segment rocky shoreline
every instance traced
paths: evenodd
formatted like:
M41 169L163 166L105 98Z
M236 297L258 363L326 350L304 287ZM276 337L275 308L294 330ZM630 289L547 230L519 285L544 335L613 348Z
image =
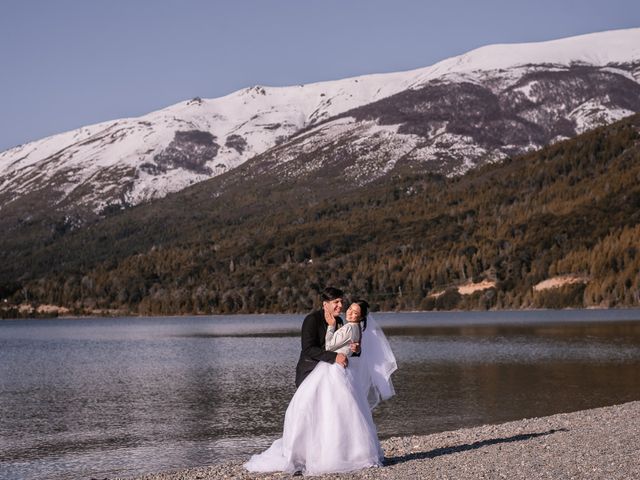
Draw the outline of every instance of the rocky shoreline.
M395 437L381 442L385 452L385 466L346 474L325 475L312 478L325 479L503 479L640 479L640 401L614 406L517 421L496 425L488 425L423 436ZM240 461L180 471L142 475L135 480L280 479L294 478L289 474L280 473L264 474L252 474L244 470Z

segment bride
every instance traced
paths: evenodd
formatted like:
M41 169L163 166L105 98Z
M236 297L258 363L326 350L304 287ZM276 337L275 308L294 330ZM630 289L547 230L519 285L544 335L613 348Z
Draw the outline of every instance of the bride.
M319 362L298 388L286 411L282 437L277 440L264 452L254 456L244 465L247 470L254 472L284 471L289 473L300 472L310 475L356 471L363 468L382 465L383 456L371 412L380 400L385 400L395 393L390 378L396 367L395 358L382 331L372 319L367 320L368 308L367 302L360 300L353 302L346 314L347 323L335 331L335 322L328 325L325 341L326 350L351 356L351 342L361 342L361 356L350 358L347 369L337 363Z

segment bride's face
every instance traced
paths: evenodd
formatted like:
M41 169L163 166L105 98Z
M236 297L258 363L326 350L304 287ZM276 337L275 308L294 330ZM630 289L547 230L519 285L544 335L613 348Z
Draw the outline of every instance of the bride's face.
M355 322L360 321L361 315L361 309L359 305L355 303L348 308L348 309L346 313L347 321L351 322Z

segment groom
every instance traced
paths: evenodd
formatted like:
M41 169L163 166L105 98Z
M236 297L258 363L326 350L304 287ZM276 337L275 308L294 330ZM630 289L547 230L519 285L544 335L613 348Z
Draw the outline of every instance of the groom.
M346 355L325 350L325 337L328 325L335 317L337 329L344 324L339 316L343 306L343 292L339 289L332 287L327 287L321 292L322 308L307 315L303 322L301 334L301 354L296 369L296 387L298 387L311 372L319 361L331 363L337 363L346 368L348 361ZM359 351L359 344L353 343L350 348L357 355Z

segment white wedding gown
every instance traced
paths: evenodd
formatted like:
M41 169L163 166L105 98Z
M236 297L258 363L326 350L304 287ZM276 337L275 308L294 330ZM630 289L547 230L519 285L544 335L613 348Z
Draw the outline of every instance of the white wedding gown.
M361 357L351 357L346 369L337 364L320 362L301 384L294 395L286 411L282 437L277 440L263 453L254 456L244 465L247 470L254 472L265 472L282 471L292 473L300 471L307 475L347 472L380 465L384 456L378 438L371 411L380 399L386 399L395 393L389 376L396 368L395 359L381 330L370 322L363 334Z

